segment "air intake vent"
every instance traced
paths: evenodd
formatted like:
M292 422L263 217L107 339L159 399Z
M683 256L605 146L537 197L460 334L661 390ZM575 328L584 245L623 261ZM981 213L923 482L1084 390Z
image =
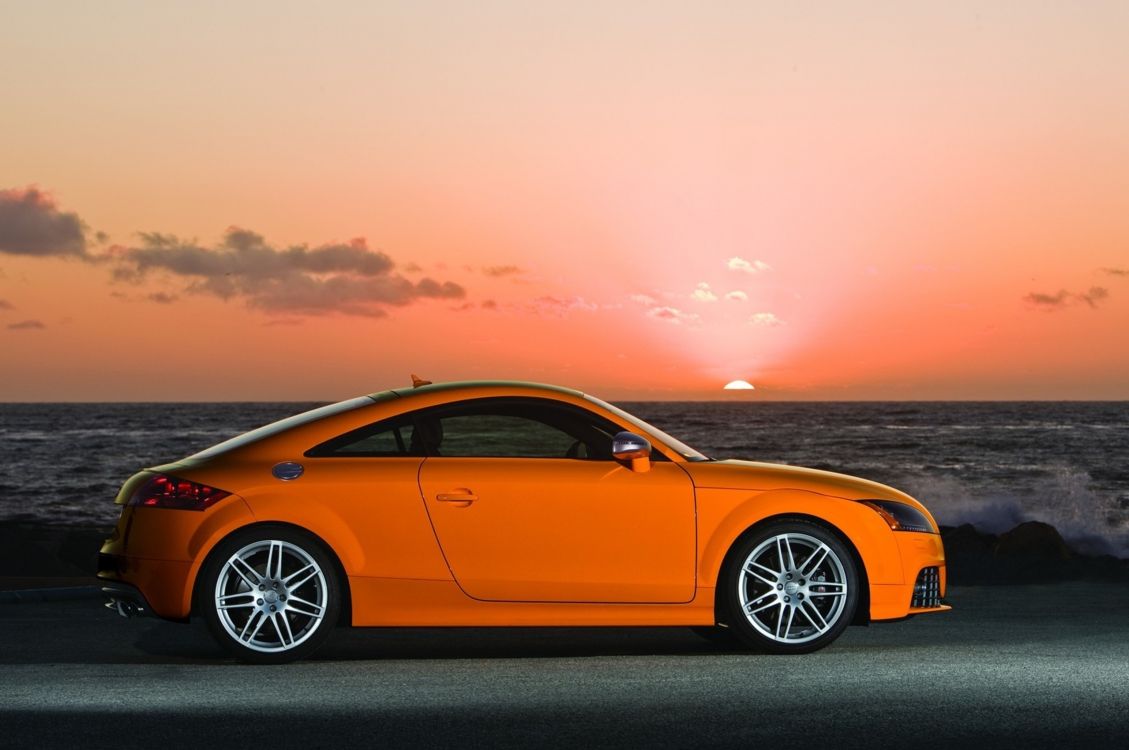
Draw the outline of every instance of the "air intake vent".
M912 608L934 608L941 606L940 591L940 579L938 567L928 567L921 570L916 581L911 604Z

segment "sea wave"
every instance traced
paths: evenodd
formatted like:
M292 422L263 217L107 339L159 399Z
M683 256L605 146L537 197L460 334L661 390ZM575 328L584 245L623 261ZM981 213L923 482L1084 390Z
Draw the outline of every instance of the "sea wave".
M1124 496L1095 489L1095 482L1089 473L1067 464L1042 467L1046 479L1033 489L1022 493L1010 492L1004 486L993 492L971 488L969 483L951 476L919 477L906 482L904 489L926 504L940 525L954 526L968 523L986 532L1000 534L1026 521L1040 521L1054 526L1073 549L1088 554L1110 554L1120 557L1129 557L1129 509L1125 508Z

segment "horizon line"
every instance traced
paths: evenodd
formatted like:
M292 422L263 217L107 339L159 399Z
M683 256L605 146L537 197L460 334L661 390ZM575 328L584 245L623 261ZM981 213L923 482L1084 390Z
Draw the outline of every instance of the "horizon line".
M1000 399L794 399L697 399L693 398L673 399L653 399L627 398L623 399L603 399L615 403L673 403L734 404L742 403L779 404L855 404L874 403L924 404L1027 403L1129 403L1129 398L1109 399L1062 398ZM171 400L68 400L48 401L40 400L0 401L0 406L21 405L108 405L209 404L278 404L337 403L331 399L225 399L207 400L203 399ZM357 394L362 396L371 394Z

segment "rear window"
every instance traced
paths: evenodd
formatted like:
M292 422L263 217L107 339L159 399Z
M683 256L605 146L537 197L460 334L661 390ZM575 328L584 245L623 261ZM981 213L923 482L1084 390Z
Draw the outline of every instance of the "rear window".
M375 400L368 396L362 396L317 408L268 424L215 445L188 457L190 459L205 459L217 456L296 427L328 417L373 404Z
M307 451L304 455L312 457L398 457L424 455L422 446L418 446L414 441L414 424L410 414L393 417L359 428L330 440Z

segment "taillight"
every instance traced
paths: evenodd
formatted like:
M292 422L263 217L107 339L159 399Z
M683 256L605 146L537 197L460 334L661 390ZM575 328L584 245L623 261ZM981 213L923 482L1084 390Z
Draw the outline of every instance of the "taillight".
M134 506L202 511L228 496L229 492L206 485L163 474L159 474L140 487L130 498L128 504Z

